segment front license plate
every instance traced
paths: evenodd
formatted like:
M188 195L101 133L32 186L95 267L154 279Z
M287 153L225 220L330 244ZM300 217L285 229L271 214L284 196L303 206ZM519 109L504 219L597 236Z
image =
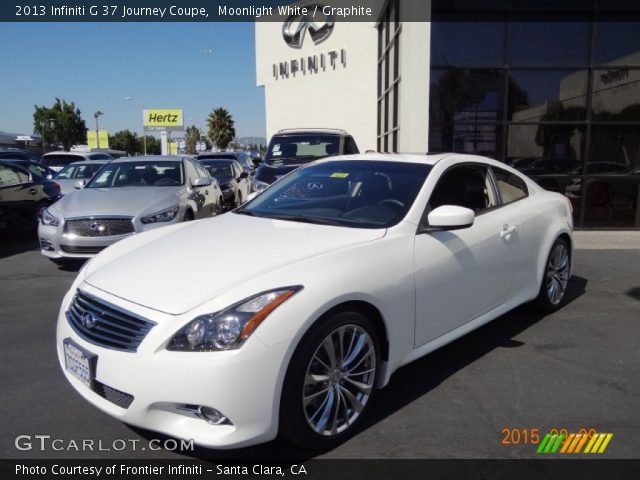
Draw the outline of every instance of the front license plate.
M97 355L89 352L78 345L69 338L65 338L63 342L65 365L66 370L85 384L88 388L92 388L92 383L95 376L95 369L97 361Z

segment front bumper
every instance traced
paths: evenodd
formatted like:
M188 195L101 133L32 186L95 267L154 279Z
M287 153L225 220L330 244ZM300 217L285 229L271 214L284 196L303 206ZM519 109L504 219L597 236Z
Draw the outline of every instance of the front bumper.
M41 253L45 256L53 259L72 258L84 259L93 257L109 246L136 233L139 233L164 226L171 225L179 222L180 217L176 214L176 218L170 222L166 222L149 224L144 224L134 221L134 232L122 235L99 237L87 237L64 233L63 222L58 226L44 225L40 221L38 224L38 234Z
M286 342L268 347L254 334L240 349L223 352L172 352L165 349L165 344L185 322L186 318L164 314L127 302L84 284L82 289L114 305L156 322L135 353L114 350L96 345L85 340L74 331L68 322L65 314L74 292L67 293L59 313L57 331L57 349L60 366L71 385L88 401L106 413L128 424L188 440L205 447L224 448L239 447L268 441L276 437L280 387L277 380L286 354ZM65 369L63 342L68 338L97 357L95 372L98 388L90 389ZM217 409L231 421L232 425L213 425L193 413L193 407L206 406ZM118 399L119 393L133 397L127 409ZM184 406L192 406L191 411Z

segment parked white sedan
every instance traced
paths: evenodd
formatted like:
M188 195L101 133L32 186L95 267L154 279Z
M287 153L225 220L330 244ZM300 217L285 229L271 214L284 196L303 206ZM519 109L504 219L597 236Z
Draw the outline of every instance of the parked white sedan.
M294 171L242 207L221 217L171 226L137 235L109 247L83 267L61 305L57 329L58 362L76 391L97 407L124 422L218 448L238 447L271 440L279 433L306 447L326 447L349 436L363 416L377 388L385 387L393 371L532 299L547 311L561 306L571 271L572 249L572 214L569 202L559 194L545 191L515 170L499 162L475 156L448 154L430 156L366 154L324 159ZM212 276L209 260L213 258L216 274Z

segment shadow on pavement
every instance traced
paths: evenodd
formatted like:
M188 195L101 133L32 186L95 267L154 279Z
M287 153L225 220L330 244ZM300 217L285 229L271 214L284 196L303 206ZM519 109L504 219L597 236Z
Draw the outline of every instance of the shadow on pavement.
M361 432L383 420L429 392L455 373L497 348L517 348L525 344L513 338L539 321L547 315L527 305L519 307L471 333L399 369L392 375L390 383L373 397L370 407L354 434ZM304 450L279 438L266 444L231 450L217 450L198 447L188 452L175 452L191 457L219 462L250 460L267 460L284 463L309 460L324 452ZM566 304L571 303L584 294L588 280L574 275L570 280L566 294ZM129 427L146 439L163 439L170 438L156 433L134 427Z
M0 232L0 259L23 253L29 251L39 250L39 246L37 236L35 232L27 230L11 230Z

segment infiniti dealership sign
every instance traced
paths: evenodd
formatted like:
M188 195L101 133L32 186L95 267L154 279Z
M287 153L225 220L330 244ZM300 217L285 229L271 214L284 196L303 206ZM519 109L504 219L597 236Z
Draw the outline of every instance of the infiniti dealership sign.
M317 19L315 13L324 12L324 7L320 5L310 5L309 10L288 16L283 24L282 35L285 42L290 48L301 49L307 36L314 45L318 45L328 39L334 30L334 18L332 14L321 13ZM290 75L295 77L297 73L306 74L312 74L326 71L327 67L334 70L339 66L346 67L346 52L344 48L338 51L334 50L318 54L305 56L273 64L273 75L276 80L282 78L289 78Z
M319 22L314 21L313 17L307 13L289 16L283 25L282 32L284 40L291 48L301 48L306 34L307 30L314 44L319 44L328 38L332 33L334 26L334 22L333 15L324 15L323 21Z

